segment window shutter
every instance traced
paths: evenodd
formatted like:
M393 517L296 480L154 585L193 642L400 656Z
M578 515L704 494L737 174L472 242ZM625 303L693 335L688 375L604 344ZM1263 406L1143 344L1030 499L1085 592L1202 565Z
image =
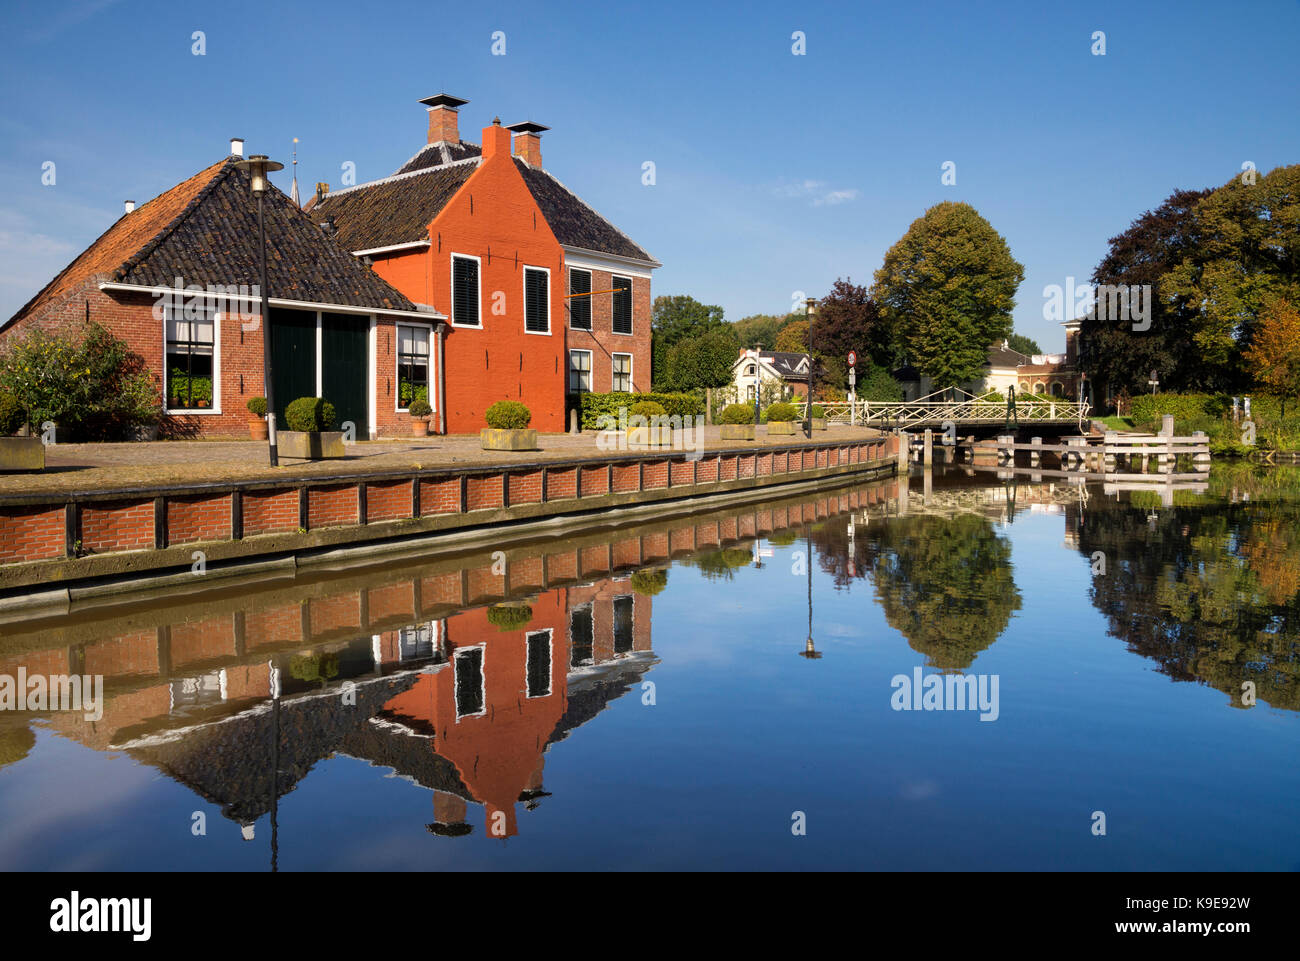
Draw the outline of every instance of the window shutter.
M526 331L545 333L549 330L548 303L548 276L544 271L525 268Z
M590 296L578 296L569 298L570 312L570 324L574 329L592 330ZM569 273L570 289L570 294L590 295L591 290L591 273L588 271L571 269Z
M612 327L614 332L624 334L632 334L632 297L631 282L629 278L614 277L611 282L614 289L613 298L613 310Z
M458 324L479 326L478 280L478 262L463 258L453 258L453 321Z

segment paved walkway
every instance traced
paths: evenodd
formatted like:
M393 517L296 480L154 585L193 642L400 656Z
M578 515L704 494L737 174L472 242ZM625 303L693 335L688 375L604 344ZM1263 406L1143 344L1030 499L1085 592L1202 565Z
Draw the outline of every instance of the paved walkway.
M347 456L342 460L282 463L279 469L269 467L266 442L240 441L162 441L145 443L62 444L46 447L46 472L35 474L0 474L0 494L106 490L158 485L224 481L310 475L341 476L375 471L521 463L603 456L627 451L602 451L597 445L597 432L577 434L538 434L539 451L521 452L484 451L477 435L378 440L347 445ZM806 442L803 433L768 438L761 427L756 442L721 442L719 427L704 428L704 450L732 449L749 450L769 446L789 446ZM879 435L874 429L832 426L827 431L813 431L812 444L855 440ZM633 453L650 453L648 448L636 448Z

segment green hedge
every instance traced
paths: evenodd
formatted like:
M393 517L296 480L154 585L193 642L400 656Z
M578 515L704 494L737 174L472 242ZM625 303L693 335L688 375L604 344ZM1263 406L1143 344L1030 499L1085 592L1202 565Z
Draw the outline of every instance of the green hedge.
M285 410L285 421L289 431L308 432L318 432L331 430L335 426L336 414L334 406L323 398L313 397L301 397L290 403Z
M762 416L766 422L792 422L800 419L801 415L799 410L793 403L780 402L770 405Z
M600 428L599 419L606 415L617 419L620 407L631 408L637 403L652 402L659 404L667 416L692 417L704 414L704 403L702 399L691 394L681 393L649 393L635 394L623 392L605 393L582 393L581 398L581 426L583 430L596 430Z
M531 420L531 411L523 402L503 400L496 402L489 407L485 413L485 419L489 428L507 430L521 430L527 428Z
M6 436L14 434L23 424L25 420L25 414L20 404L11 394L0 392L0 436Z
M665 408L660 404L654 401L643 401L638 402L631 407L628 412L629 418L634 417L639 417L646 418L648 422L652 417L660 417L666 414Z

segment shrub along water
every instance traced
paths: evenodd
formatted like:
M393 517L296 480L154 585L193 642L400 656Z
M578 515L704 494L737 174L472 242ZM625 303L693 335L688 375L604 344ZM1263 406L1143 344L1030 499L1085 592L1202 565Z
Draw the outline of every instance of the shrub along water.
M736 403L726 406L721 412L718 419L721 424L732 425L754 424L754 409L752 405Z

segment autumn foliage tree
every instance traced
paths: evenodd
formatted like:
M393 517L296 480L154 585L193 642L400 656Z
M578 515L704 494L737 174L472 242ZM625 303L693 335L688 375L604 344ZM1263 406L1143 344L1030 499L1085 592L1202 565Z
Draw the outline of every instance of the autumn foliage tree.
M1245 356L1245 360L1257 383L1263 390L1280 395L1285 413L1285 399L1300 394L1300 311L1281 298L1273 298L1267 303L1252 344Z

